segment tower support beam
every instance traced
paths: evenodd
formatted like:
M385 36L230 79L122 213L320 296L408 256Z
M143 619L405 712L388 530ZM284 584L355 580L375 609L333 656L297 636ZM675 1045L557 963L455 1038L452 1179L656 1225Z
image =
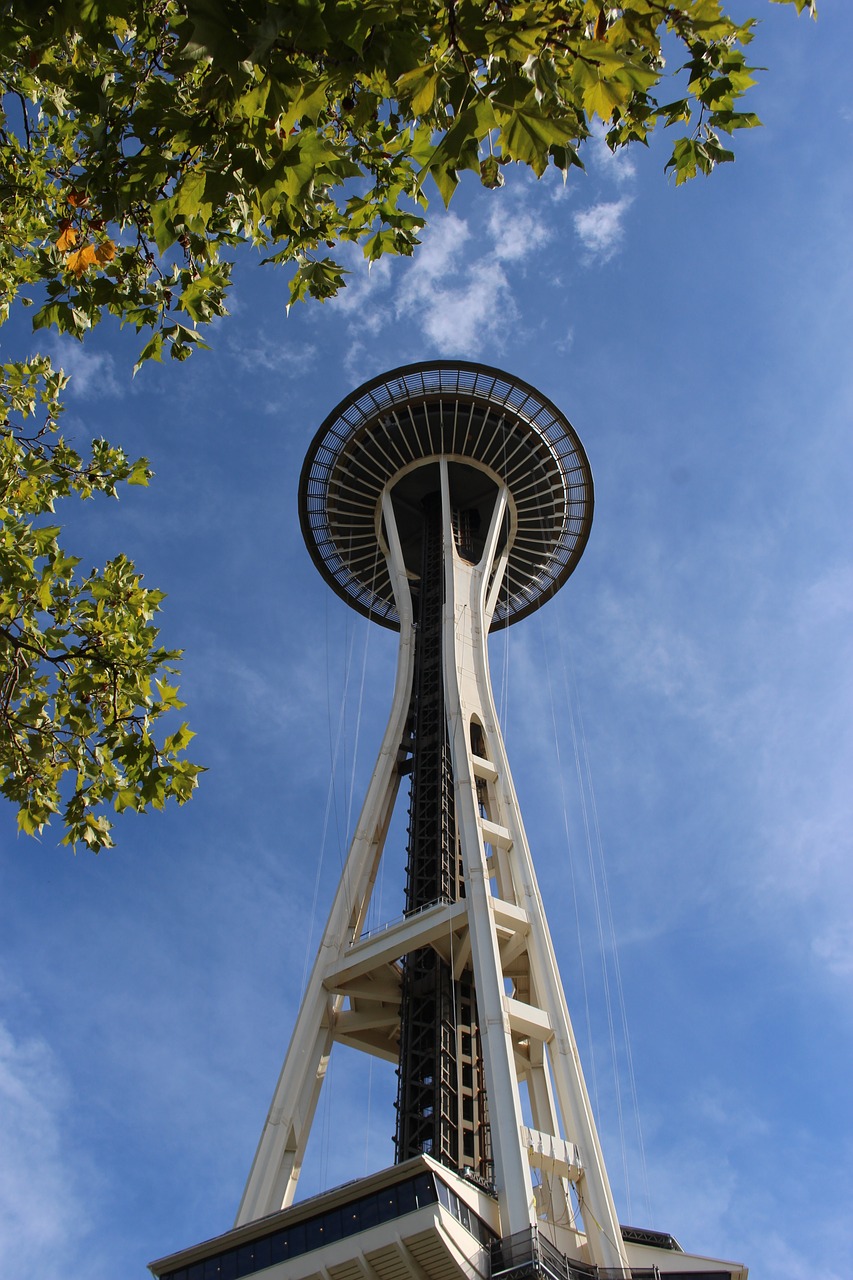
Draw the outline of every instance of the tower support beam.
M329 992L324 979L359 938L365 922L400 783L400 746L403 742L411 692L414 657L414 632L406 571L389 497L382 499L388 539L388 559L401 620L400 641L391 711L378 757L317 956L302 1002L292 1037L237 1214L237 1227L288 1206L293 1200L333 1040L335 1015L343 1005L343 996Z

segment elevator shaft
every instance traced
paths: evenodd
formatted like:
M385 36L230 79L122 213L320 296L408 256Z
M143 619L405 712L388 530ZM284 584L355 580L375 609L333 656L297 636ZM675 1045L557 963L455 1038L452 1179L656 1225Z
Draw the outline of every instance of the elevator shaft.
M429 946L404 956L397 1102L396 1159L398 1163L424 1152L451 1168L467 1167L489 1183L493 1175L484 1075L473 973L469 962L454 976L454 965ZM454 785L442 671L444 559L440 494L424 498L420 581L417 597L414 677L410 715L412 755L405 913L409 915L436 901L454 902L465 895L457 833ZM468 512L454 512L453 527L460 555L470 551L471 518Z

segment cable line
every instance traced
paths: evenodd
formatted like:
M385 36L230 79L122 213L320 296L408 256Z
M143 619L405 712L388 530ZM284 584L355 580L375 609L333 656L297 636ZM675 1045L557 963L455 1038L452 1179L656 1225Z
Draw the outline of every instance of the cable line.
M631 1107L634 1114L637 1142L641 1168L643 1196L648 1220L652 1219L647 1166L634 1064L615 925L600 822L590 760L590 755L577 681L577 676L570 648L567 662L562 633L558 632L558 642L562 653L564 678L567 679L567 667L571 676L582 750L583 761L592 817L592 825L600 870L604 901L611 944L611 952L628 1076ZM631 1209L629 1196L629 1214Z

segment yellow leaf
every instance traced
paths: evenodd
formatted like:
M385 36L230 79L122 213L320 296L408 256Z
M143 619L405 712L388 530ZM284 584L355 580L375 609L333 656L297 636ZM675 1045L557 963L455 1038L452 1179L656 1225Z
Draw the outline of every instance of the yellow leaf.
M631 94L630 86L610 80L598 78L586 87L583 92L583 100L584 108L590 116L597 115L606 122L611 118L614 107L622 105L627 101Z
M107 239L98 245L95 251L95 259L99 265L110 261L115 257L116 251L116 246L111 240Z
M78 233L76 229L70 225L61 224L61 233L58 238L56 244L60 252L69 252L78 239Z
M68 255L66 262L67 268L75 274L78 278L84 274L90 265L96 264L97 259L95 246L88 244Z

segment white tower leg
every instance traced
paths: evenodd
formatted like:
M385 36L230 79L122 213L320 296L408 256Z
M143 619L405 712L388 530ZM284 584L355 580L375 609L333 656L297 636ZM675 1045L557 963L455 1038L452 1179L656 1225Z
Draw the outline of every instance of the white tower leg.
M377 761L302 1004L237 1215L236 1226L251 1221L289 1205L294 1198L306 1145L345 997L326 982L360 936L365 921L399 786L398 758L411 696L414 650L411 599L389 498L383 504L389 541L389 558L401 622L396 678L391 711ZM395 1026L399 1020L399 978L382 972L381 966L362 981L373 984L375 997Z
M500 582L494 573L497 542L507 503L506 487L500 489L484 553L478 566L461 559L453 536L447 464L442 461L445 574L445 693L456 793L456 810L467 889L468 915L502 1217L510 1234L530 1223L531 1178L521 1115L520 1082L526 1080L537 1133L572 1144L578 1154L567 1157L565 1170L554 1176L559 1160L542 1155L553 1166L549 1184L549 1215L555 1225L569 1225L574 1217L566 1183L574 1182L592 1261L604 1267L625 1268L627 1261L555 957L492 696L486 642ZM497 904L516 909L518 925L502 956L496 923ZM482 732L486 756L473 756L471 722ZM554 1081L561 1119L553 1102L550 1076Z

